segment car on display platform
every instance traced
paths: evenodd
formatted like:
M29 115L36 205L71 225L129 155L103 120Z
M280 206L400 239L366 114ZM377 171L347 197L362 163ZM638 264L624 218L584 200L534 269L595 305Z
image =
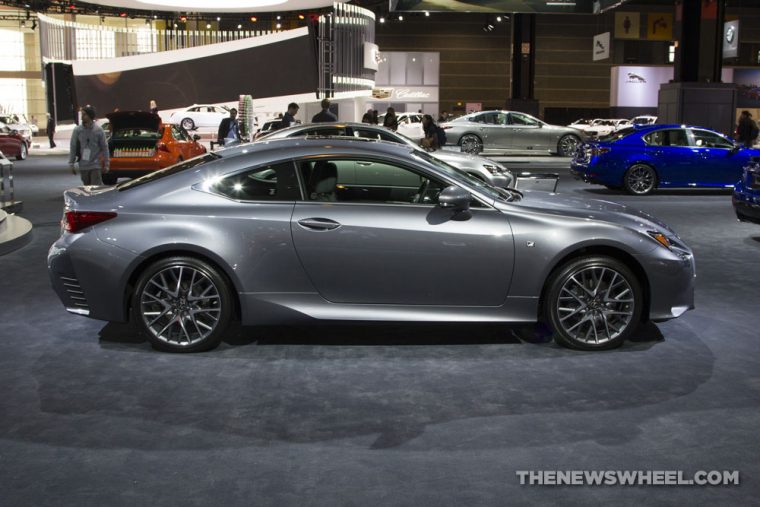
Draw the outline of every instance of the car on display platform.
M736 215L739 221L760 224L760 162L754 161L744 167L742 176L738 183L735 185L732 200Z
M672 229L651 216L624 205L539 192L521 192L493 187L416 148L400 144L363 139L295 138L245 144L204 155L113 187L83 186L65 191L61 237L50 247L47 263L52 286L68 311L100 320L123 322L130 319L157 349L180 352L207 350L219 344L231 321L238 319L245 325L293 324L312 320L522 323L540 321L547 322L559 344L595 351L619 346L641 322L670 320L693 308L695 266L692 252Z
M182 110L173 112L170 116L169 123L181 125L186 131L191 131L200 128L210 128L217 129L223 119L229 117L230 112L229 109L223 106L204 104L195 104Z
M396 115L398 123L398 132L414 140L418 141L424 138L424 130L422 124L424 113L405 112L399 113L397 111ZM380 125L383 125L385 118L385 114L378 115L378 121Z
M630 194L639 195L648 194L658 188L732 188L741 176L742 168L754 158L760 156L760 151L746 148L720 133L705 128L680 125L635 126L623 129L597 141L587 142L580 147L576 156L571 163L571 174L587 182L604 185L612 189L623 189Z
M638 116L631 119L630 123L634 125L651 125L657 123L658 117L649 115L641 115L643 116Z
M258 139L271 133L276 130L280 123L282 123L282 118L274 118L264 122L254 135L254 139Z
M24 139L16 130L12 129L6 125L0 125L0 150L8 157L14 157L18 160L23 160L27 158L28 154L28 145Z
M2 114L0 117L0 124L7 126L10 129L17 132L23 139L26 143L27 149L31 148L32 136L32 130L31 126L27 121L25 115L11 114Z
M361 123L320 123L300 125L276 131L260 139L265 140L303 136L344 136L380 140L406 145L421 150L419 144L404 135L381 126ZM499 187L512 187L515 183L515 177L509 170L499 163L483 157L447 150L437 150L430 153L437 158L486 182Z
M160 117L155 113L136 111L125 111L106 114L111 134L108 140L110 159L110 170L103 174L103 183L108 184L115 184L120 177L134 178L161 169L206 153L206 148L199 143L200 136L196 135L191 136L182 126L161 123Z
M557 154L561 156L572 156L581 142L587 137L581 130L569 127L551 125L525 113L506 111L486 111L472 113L440 125L447 133L447 144L458 145L463 152L475 154L500 153L508 152Z
M630 126L631 124L630 120L624 119L598 119L593 121L590 125L581 128L586 134L592 137L601 137L606 136L617 130Z

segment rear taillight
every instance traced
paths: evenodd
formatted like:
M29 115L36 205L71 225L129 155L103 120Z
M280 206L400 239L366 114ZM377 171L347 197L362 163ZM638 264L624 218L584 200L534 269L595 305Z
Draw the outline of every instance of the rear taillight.
M68 211L64 213L63 226L64 230L73 233L78 232L86 228L111 219L116 217L118 213L112 212L71 211Z
M168 146L164 143L163 142L159 142L156 147L157 147L158 150L166 152L169 152L169 150Z

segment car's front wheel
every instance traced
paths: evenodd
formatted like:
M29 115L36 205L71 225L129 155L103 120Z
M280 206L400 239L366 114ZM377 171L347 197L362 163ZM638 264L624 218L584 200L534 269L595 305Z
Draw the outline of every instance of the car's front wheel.
M181 126L186 130L191 131L189 130L194 130L195 126L194 120L191 118L183 118L181 122Z
M657 187L657 175L655 171L651 166L644 164L635 164L627 170L624 176L623 185L627 193L634 195L645 195L650 193Z
M158 260L143 271L138 280L132 300L132 320L156 349L172 352L195 352L209 350L216 347L221 342L233 313L233 297L228 284L223 275L207 262L191 257L178 256Z
M559 156L568 157L573 156L576 154L578 147L580 143L580 138L572 134L568 134L561 137L558 143L558 148L557 152Z
M602 350L617 347L635 330L641 318L643 307L643 296L641 284L632 271L622 262L607 256L574 259L556 270L550 278L544 304L545 317L553 330L556 342L567 347L584 350Z
M483 149L483 144L481 139L477 135L471 134L466 134L460 138L459 143L460 148L462 152L473 154L479 154Z
M20 161L26 159L28 155L28 150L25 142L22 142L21 144L19 153L16 158Z

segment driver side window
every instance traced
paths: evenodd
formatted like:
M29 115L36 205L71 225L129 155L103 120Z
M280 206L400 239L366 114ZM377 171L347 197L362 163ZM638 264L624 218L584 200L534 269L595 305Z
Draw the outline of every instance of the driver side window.
M721 136L711 132L702 130L692 130L694 137L694 143L697 147L706 148L723 148L728 149L733 148L734 145L729 141Z
M303 160L298 164L306 187L307 199L314 201L371 204L416 204L435 205L438 201L438 195L446 185L440 182L396 164L374 159L347 159L343 158L327 159L322 158L315 160Z

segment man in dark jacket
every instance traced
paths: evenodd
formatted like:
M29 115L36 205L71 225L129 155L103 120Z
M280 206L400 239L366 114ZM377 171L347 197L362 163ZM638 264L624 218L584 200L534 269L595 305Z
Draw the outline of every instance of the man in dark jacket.
M289 127L297 123L295 117L299 109L299 105L293 102L288 105L286 113L282 117L281 122L274 128L271 130L277 130Z
M313 116L312 123L325 122L337 122L338 120L337 116L330 111L330 103L329 99L325 98L321 102L322 111Z
M737 127L736 132L738 140L746 147L751 148L758 136L758 126L752 118L751 112L745 110L741 113Z
M219 126L217 137L217 142L220 146L240 141L239 125L236 119L237 113L237 109L233 108L230 111L230 116L222 120Z
M47 125L46 130L50 145L51 149L56 147L54 140L54 136L56 128L56 124L55 121L50 113L47 113Z
M398 126L398 120L393 107L388 107L386 114L384 118L383 126L397 132Z

